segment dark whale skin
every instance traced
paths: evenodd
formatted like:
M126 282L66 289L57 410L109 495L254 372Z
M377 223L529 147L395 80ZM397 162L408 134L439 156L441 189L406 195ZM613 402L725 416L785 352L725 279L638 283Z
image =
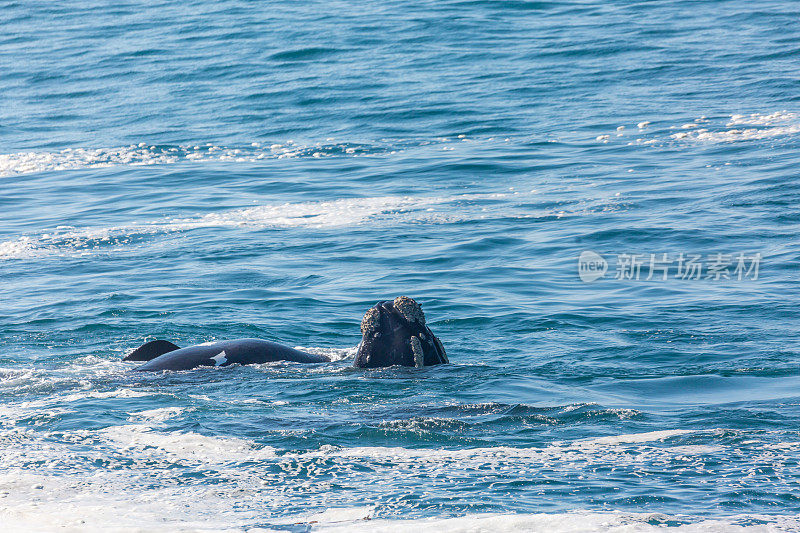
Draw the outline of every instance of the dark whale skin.
M391 301L381 301L366 311L361 323L362 338L352 365L357 368L377 368L395 366L423 367L450 363L441 342L428 327L421 306L412 298L401 296ZM127 355L123 360L132 361L148 361L134 370L139 371L180 371L206 366L227 366L235 364L243 365L282 361L302 363L330 363L329 357L308 353L273 342L254 338L232 340L213 342L180 348L170 342L158 339L147 342Z
M358 368L377 368L395 366L423 367L450 363L442 344L426 324L425 317L420 305L410 297L400 296L391 301L380 301L366 312L361 324L362 337L354 361L354 366Z
M331 361L328 357L304 352L266 340L251 338L245 338L191 346L168 352L153 359L135 369L137 371L187 370L203 366L228 366L234 364L255 364L279 361L289 361L301 363L321 363Z

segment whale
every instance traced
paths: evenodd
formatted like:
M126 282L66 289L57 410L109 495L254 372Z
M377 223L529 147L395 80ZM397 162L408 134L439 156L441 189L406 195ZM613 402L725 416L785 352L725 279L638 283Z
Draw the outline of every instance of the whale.
M401 296L391 301L381 301L366 311L361 323L362 340L359 344L353 366L361 368L377 368L397 365L419 367L450 363L441 342L427 326L425 316L420 305L412 298Z
M357 348L353 366L359 368L377 368L394 366L421 367L450 363L440 340L428 327L420 304L410 297L401 296L392 300L380 301L366 311L361 322L362 338ZM309 364L330 363L330 358L324 355L314 354L267 340L251 338L209 342L182 348L166 340L158 339L147 342L126 355L124 361L145 362L134 371L179 371L205 367L258 364L281 361Z
M156 340L142 346L127 356L123 360L141 360L145 353L157 355L134 370L140 371L188 370L204 366L222 366L255 364L280 361L289 361L301 363L321 363L331 361L327 356L311 354L270 341L253 338L245 338L232 340L213 342L174 349L158 354L158 349L167 348L166 341Z

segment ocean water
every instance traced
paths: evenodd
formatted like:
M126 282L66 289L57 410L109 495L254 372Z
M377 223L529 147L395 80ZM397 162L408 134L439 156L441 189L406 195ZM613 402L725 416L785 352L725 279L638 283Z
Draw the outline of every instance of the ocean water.
M583 1L261 2L238 0L24 2L0 2L0 504L1 530L428 531L679 532L800 531L800 321L798 290L800 207L800 13L796 1ZM418 299L452 364L425 368L353 369L361 316L374 302L400 295ZM334 362L318 366L283 363L141 375L120 358L153 337L185 345L235 337L261 337L332 356Z

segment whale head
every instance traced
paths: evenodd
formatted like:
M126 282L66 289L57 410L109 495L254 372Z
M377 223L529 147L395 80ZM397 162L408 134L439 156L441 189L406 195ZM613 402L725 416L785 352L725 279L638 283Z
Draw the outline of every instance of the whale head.
M401 296L391 301L381 301L366 311L361 323L362 338L354 362L354 367L367 368L386 367L396 365L418 367L435 365L449 362L441 342L427 327L424 314L419 304L409 297Z

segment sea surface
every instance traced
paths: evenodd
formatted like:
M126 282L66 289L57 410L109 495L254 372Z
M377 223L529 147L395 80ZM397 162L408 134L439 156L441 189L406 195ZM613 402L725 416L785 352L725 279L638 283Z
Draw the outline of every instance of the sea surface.
M454 531L633 532L800 531L800 5L794 1L697 0L325 2L0 0L0 530L5 531ZM375 302L401 295L417 298L452 362L441 367L353 369L361 316ZM274 363L143 375L121 357L156 337L181 345L256 336L331 356L331 364Z

